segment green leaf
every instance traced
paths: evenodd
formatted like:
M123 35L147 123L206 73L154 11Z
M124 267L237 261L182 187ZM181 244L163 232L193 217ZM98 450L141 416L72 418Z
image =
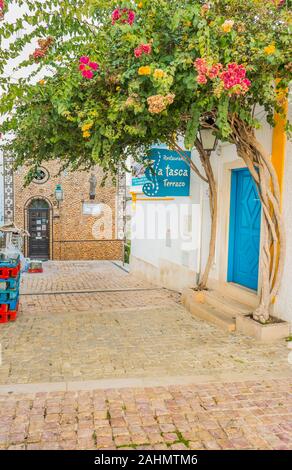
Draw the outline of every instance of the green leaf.
M229 100L229 96L223 95L225 96L222 96L218 105L218 114L217 118L216 123L220 131L223 138L228 138L231 132L231 130L230 126L228 122Z
M188 123L186 132L185 137L185 147L188 149L192 149L194 146L198 131L199 127L200 117L201 111L199 107L195 104L191 107L191 112L192 116L189 122Z
M96 140L92 150L92 159L96 162L100 161L99 160L99 157L101 149L101 145L100 136L97 137L99 137L98 140Z

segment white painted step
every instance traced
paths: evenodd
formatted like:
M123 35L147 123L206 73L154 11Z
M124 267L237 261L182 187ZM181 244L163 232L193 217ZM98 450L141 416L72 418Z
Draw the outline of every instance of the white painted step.
M222 294L218 291L210 290L205 293L205 299L206 303L214 307L223 313L225 313L230 316L234 318L238 315L245 315L250 313L253 311L253 307L244 303Z

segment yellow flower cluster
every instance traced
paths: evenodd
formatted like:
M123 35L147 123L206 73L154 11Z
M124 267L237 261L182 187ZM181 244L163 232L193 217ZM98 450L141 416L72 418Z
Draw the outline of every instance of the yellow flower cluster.
M89 122L89 123L84 124L81 129L82 129L83 132L87 131L92 128L93 124L93 122Z
M234 21L232 20L226 20L222 25L222 30L226 33L228 33L232 30L234 25Z
M150 66L141 66L138 71L138 74L142 76L145 75L149 75L151 74L151 70Z
M166 77L167 74L161 69L156 69L153 74L153 77L156 79L161 79L165 77Z
M273 43L264 48L264 51L266 55L271 55L275 53L276 49L275 44Z
M42 86L46 84L44 83L46 83L44 79L40 80L38 83Z
M84 124L81 129L83 133L83 137L85 138L89 138L91 134L90 133L90 129L92 128L93 124L93 122L89 122L85 124Z
M173 103L175 98L175 94L167 94L166 96L160 95L155 95L148 98L147 100L149 112L152 114L158 114L165 110L167 106Z

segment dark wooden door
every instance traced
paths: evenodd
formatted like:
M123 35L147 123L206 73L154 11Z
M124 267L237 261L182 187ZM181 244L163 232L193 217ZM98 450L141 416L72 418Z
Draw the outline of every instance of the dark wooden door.
M45 260L49 259L49 244L50 236L49 232L50 228L50 222L49 217L50 215L49 208L37 209L31 208L28 210L29 226L29 231L30 235L29 240L29 251L28 256L33 259Z

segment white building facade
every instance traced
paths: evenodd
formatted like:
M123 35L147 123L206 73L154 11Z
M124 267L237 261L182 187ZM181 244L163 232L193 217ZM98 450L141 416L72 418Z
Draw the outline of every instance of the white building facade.
M160 198L148 198L134 188L132 244L131 257L131 272L158 285L181 292L187 287L195 287L205 266L208 257L211 226L208 187L192 170L190 178L190 195L186 197ZM215 257L210 276L209 287L255 307L259 302L259 295L261 284L260 262L261 250L261 227L262 219L261 208L255 187L242 159L238 157L235 146L220 143L211 157L212 165L218 187L218 222ZM287 236L287 247L283 280L274 308L274 315L278 317L292 322L292 188L292 175L291 142L286 146L285 172L283 194L283 210ZM258 134L258 138L268 152L272 153L273 130L264 122ZM193 151L192 158L200 169L199 156Z

